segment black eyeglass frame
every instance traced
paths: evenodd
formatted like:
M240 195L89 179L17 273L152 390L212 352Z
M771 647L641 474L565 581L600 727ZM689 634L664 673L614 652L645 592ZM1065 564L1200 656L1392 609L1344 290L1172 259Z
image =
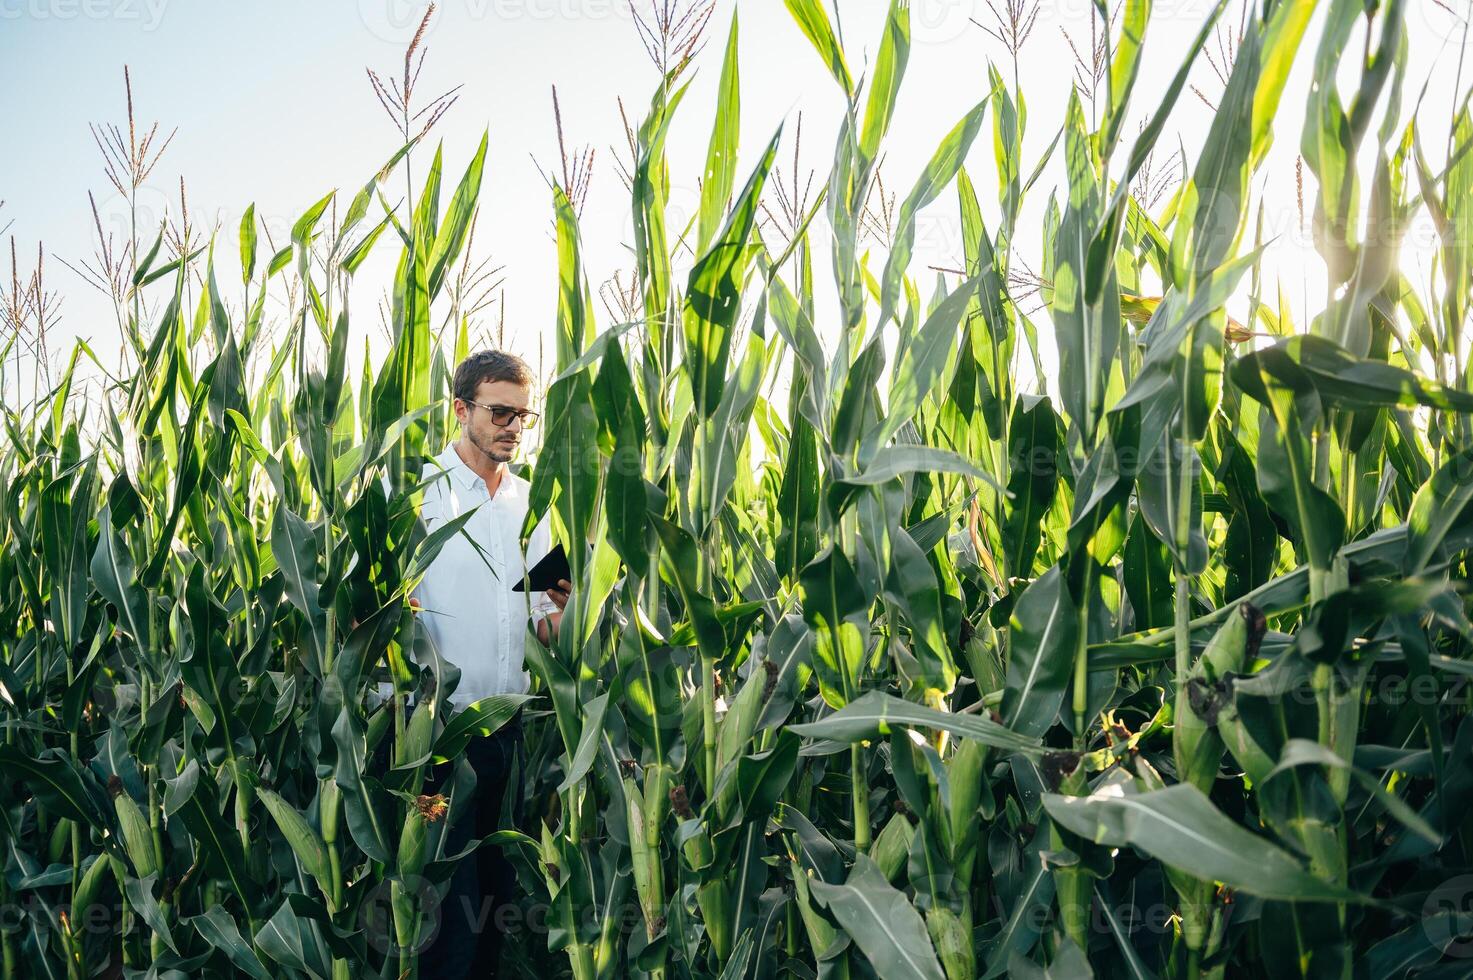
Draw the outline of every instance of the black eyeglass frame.
M513 417L520 419L522 430L531 430L536 426L540 418L539 413L503 405L489 405L465 399L461 399L465 404L488 411L491 415L492 423L503 428L509 425ZM497 420L499 415L503 416L501 420Z

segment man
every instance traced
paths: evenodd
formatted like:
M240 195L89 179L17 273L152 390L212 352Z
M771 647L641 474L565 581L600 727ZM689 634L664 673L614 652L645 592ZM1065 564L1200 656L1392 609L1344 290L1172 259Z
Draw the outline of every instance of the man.
M529 483L507 470L523 435L539 418L529 407L533 377L525 362L499 350L474 353L457 366L453 380L454 411L460 426L459 438L442 452L424 475L427 480L443 472L425 488L421 516L429 530L470 510L475 514L442 548L416 591L419 619L439 655L460 670L460 682L450 697L457 709L494 694L526 692L530 683L522 661L529 613L544 641L555 635L572 584L564 580L556 590L529 596L512 588L549 549L550 532L545 521L534 531L524 557L519 537L527 511ZM513 896L514 872L498 847L486 846L459 865L440 909L439 934L420 959L426 975L440 980L468 976L493 976L501 946L494 911ZM521 801L522 728L516 719L492 736L471 741L465 756L477 776L474 798L456 807L445 853L457 853L470 841L498 830L503 800Z

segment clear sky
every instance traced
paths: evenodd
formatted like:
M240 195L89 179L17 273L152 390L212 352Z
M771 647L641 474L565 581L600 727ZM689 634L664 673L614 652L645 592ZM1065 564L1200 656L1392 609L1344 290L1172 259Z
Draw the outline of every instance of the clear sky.
M145 222L177 214L180 177L185 179L192 223L220 227L220 251L234 253L238 217L251 201L280 243L296 216L331 187L354 192L396 147L396 134L370 90L364 67L395 73L425 4L414 0L0 0L0 78L8 139L0 160L0 219L28 267L39 240L51 254L76 264L95 250L87 191L97 195L105 231L124 234L126 211L104 178L88 124L124 119L122 66L131 66L137 116L179 130L143 195ZM593 287L630 264L631 221L614 154L626 155L616 98L637 123L659 78L641 46L625 0L445 0L432 21L420 92L428 96L462 83L461 97L435 131L445 144L447 180L457 180L483 129L490 129L490 151L475 249L504 267L508 343L530 358L553 325L555 274L549 191L537 167L557 159L550 89L557 84L568 141L596 148L592 188L582 223ZM787 123L781 160L790 160L797 114L803 118L802 169L825 175L841 105L838 90L779 0L720 0L697 76L670 134L676 215L694 210L725 38L734 7L741 6L742 175L777 125ZM995 23L988 0L912 0L912 55L882 173L902 198L942 135L985 93L988 60L1011 74L1010 55L972 20ZM1313 51L1299 58L1277 122L1273 154L1256 182L1271 232L1282 236L1269 261L1301 316L1321 269L1297 223L1294 166ZM1075 70L1069 39L1088 58L1092 0L1043 0L1019 69L1030 112L1025 166L1031 167L1059 125ZM1410 0L1411 64L1408 101L1431 79L1423 114L1430 157L1439 166L1463 36L1454 16L1435 0ZM1130 129L1150 111L1211 7L1209 0L1157 0ZM62 296L62 320L51 349L62 357L69 336L88 337L104 356L116 356L116 328L104 298L50 258L47 283ZM1206 59L1192 77L1202 95L1184 94L1160 146L1182 145L1194 161L1223 85ZM921 221L916 266L955 265L962 251L953 197L938 201ZM844 38L856 72L873 57L887 5L886 0L837 0ZM387 246L363 270L354 291L357 329L378 334L377 298L387 281L392 254ZM1020 233L1025 257L1037 261L1041 207L1061 173L1051 168L1035 190ZM989 124L969 159L985 205L996 199ZM1415 231L1407 259L1424 262L1430 240ZM1240 0L1235 1L1224 23L1237 24Z

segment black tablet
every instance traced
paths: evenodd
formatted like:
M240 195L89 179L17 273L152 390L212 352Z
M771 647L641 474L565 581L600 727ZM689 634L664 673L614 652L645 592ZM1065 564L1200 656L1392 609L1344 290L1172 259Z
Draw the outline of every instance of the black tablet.
M513 587L513 591L520 592L530 591L541 592L558 588L558 581L569 579L571 574L570 566L563 546L559 543L528 572L526 578L518 581Z

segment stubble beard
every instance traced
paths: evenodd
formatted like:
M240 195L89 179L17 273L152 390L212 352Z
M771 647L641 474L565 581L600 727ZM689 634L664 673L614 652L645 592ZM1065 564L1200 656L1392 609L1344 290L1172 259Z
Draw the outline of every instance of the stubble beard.
M473 446L480 452L495 463L502 464L510 462L515 456L518 443L505 443L496 438L484 440L475 433L470 433L470 440Z

